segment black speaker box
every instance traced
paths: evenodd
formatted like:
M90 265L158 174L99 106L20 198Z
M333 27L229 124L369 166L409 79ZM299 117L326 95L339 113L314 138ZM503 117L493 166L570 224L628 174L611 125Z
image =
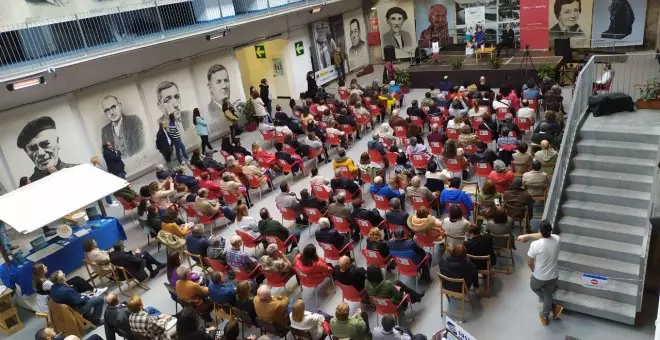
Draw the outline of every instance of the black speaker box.
M384 52L384 60L387 61L395 61L396 59L395 47L390 45L386 46L385 46L383 50Z
M564 38L560 39L554 39L555 56L562 56L563 58L563 62L567 63L572 61L572 52L571 48L570 39L568 38Z

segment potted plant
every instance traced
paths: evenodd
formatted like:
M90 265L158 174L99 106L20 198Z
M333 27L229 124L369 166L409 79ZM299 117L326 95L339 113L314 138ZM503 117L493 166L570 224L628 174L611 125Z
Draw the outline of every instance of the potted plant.
M547 77L554 79L555 74L555 70L553 66L549 64L540 64L537 69L537 77L540 79Z
M654 78L653 80L649 81L645 84L638 86L640 90L640 96L638 100L637 98L636 105L637 109L660 109L660 80Z
M454 70L457 70L462 68L464 63L464 59L461 57L454 57L450 59L448 63L450 67Z
M410 78L410 74L407 70L401 69L396 69L395 72L395 79L398 85L401 87L403 94L405 94L409 93L409 90L411 85Z
M236 109L238 113L244 115L246 119L245 130L250 132L257 130L258 124L256 120L254 104L251 98L241 105L237 105Z
M489 58L488 61L489 66L494 69L499 69L502 65L503 63L501 58L496 56L491 56L490 60Z

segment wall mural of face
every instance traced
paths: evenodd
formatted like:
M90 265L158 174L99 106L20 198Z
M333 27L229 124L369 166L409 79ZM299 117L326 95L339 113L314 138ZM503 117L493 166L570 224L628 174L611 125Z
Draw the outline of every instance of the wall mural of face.
M107 98L103 99L101 104L103 112L106 116L111 122L116 123L120 120L123 114L122 105L115 96L108 96Z
M229 74L227 70L223 68L211 74L210 78L208 82L208 88L210 92L211 97L218 103L222 103L223 99L230 97L230 81Z
M400 33L405 20L402 14L398 13L392 13L387 19L391 30L393 33L398 34Z
M350 26L350 39L353 46L355 46L359 44L360 40L360 32L359 23L356 19L355 21L351 21Z
M176 119L180 119L181 114L181 110L180 108L181 104L181 100L179 91L178 86L174 85L160 91L159 96L159 100L158 104L159 108L163 111L164 115L169 116L170 114L174 114Z
M59 152L60 148L58 132L54 129L47 129L40 132L33 138L27 142L24 149L27 155L32 161L38 170L45 170L50 167L55 167L59 160Z
M558 20L561 26L566 27L573 27L578 25L578 21L581 11L580 7L580 3L576 1L568 4L562 5L559 13Z

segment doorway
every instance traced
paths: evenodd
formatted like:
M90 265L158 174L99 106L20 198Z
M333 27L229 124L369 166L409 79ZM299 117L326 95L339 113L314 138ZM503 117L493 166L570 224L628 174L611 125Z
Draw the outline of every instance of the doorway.
M240 48L235 51L236 57L238 61L245 93L249 97L249 90L250 86L254 86L259 92L259 85L262 79L267 79L269 86L270 94L273 99L280 97L291 97L287 73L284 51L286 51L288 43L287 39L273 39Z

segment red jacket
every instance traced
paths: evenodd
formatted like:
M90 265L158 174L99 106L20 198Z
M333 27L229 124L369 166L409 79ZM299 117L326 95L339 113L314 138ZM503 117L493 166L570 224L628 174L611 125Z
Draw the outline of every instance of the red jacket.
M217 183L211 180L200 180L199 185L200 188L204 188L215 194L219 196L221 196L221 192L220 185Z
M489 175L488 178L495 185L496 193L504 193L509 187L511 183L515 177L514 173L510 171L499 173L493 170Z
M303 265L302 261L301 254L298 254L294 260L293 266L295 270L303 273L309 276L330 276L333 270L331 266L329 266L321 257L310 266Z

